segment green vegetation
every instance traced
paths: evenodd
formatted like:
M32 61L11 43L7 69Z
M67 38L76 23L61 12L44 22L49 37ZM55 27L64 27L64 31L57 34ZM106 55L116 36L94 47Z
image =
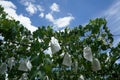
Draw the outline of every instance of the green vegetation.
M6 18L7 14L2 10L4 10L0 5L0 31L1 37L4 37L4 39L1 38L0 43L0 80L5 80L5 77L8 77L9 80L61 80L84 80L79 78L85 77L83 78L86 80L119 80L120 78L120 64L116 64L115 61L120 58L120 43L115 47L113 47L113 35L111 34L109 29L108 29L106 20L102 18L98 18L94 20L90 20L90 21L87 25L83 26L79 26L72 29L66 28L62 31L54 31L51 26L45 27L39 27L36 31L32 33L23 26L20 22L13 19L11 20ZM94 62L89 61L84 55L83 56L85 47L89 47L91 50L92 56L94 61L96 57L99 60L101 69L95 70L92 68L99 65L92 66ZM49 54L45 54L45 52L44 51L50 47L51 37L54 37L57 41L58 39L58 44L60 44L60 49L55 52L50 56ZM63 61L67 61L68 62L63 62ZM88 50L89 54L90 50Z

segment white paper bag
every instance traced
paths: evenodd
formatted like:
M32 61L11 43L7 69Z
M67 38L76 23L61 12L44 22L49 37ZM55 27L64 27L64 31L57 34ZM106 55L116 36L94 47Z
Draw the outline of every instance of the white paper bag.
M49 77L47 76L45 76L45 80L49 80Z
M90 47L85 47L83 53L84 58L87 60L92 62L93 59L91 49Z
M8 59L8 66L10 69L10 71L15 64L15 59L16 58L12 57Z
M23 71L28 71L27 64L26 66L26 61L21 61L21 62L19 66L18 70Z
M27 67L30 71L32 67L32 66L31 62L28 60L27 63Z
M76 72L77 72L78 67L78 63L77 60L74 60L73 64L72 65L73 71Z
M79 75L81 76L77 79L80 80L84 80L84 79L83 75Z
M25 71L31 70L32 66L31 62L28 60L24 60L23 62L22 60L19 66L18 70Z
M92 70L95 71L101 70L101 66L99 61L96 57L94 60L93 58L92 66Z
M28 80L28 78L27 73L23 73L20 79L18 80Z
M0 74L5 74L7 70L7 64L6 63L2 63L0 67Z
M71 57L69 54L65 54L64 58L63 59L63 63L62 64L67 66L71 66L72 62Z
M61 51L61 48L59 44L57 39L53 37L51 37L51 43L50 41L51 50L53 54L59 51L60 49Z

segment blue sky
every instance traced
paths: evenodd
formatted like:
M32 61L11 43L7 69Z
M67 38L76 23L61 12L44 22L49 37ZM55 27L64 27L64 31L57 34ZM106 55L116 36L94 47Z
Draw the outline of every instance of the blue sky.
M20 21L21 23L22 24L30 30L32 31L36 30L38 26L46 26L50 25L54 27L53 28L59 30L63 29L67 26L71 27L71 28L75 26L82 25L83 25L89 22L90 19L94 19L98 17L102 17L107 19L108 23L108 26L111 31L114 35L120 35L120 14L120 0L0 0L0 5L2 5L5 9L6 12L11 16L15 18L15 19ZM120 36L115 36L115 44L120 41Z

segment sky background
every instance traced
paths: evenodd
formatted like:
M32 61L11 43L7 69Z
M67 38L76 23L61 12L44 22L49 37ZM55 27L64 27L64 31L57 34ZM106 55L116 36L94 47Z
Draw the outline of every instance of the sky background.
M13 17L17 20L19 20L21 24L22 24L26 27L33 32L34 31L38 28L36 27L52 25L55 30L61 30L68 26L71 28L75 27L76 26L83 25L89 22L90 19L94 19L98 17L106 18L108 22L108 26L111 31L112 34L115 35L120 35L120 0L0 0L0 5L2 5L5 9L5 10L9 15ZM114 36L115 41L114 42L115 46L120 40L120 36Z

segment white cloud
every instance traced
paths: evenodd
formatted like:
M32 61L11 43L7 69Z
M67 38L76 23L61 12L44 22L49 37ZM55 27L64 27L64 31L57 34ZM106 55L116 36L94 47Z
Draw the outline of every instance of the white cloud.
M58 4L54 3L50 6L50 8L51 10L57 12L59 12L60 11L59 6Z
M27 1L28 2L35 2L37 0L21 0L19 1L23 3Z
M112 34L115 35L120 35L120 0L115 0L113 4L109 7L109 9L104 12L103 15L104 17L105 15L108 22L108 26L111 31ZM115 36L114 37L114 45L116 46L119 41L120 43L120 37L118 36L119 37Z
M65 27L69 25L72 19L73 21L74 17L70 16L68 16L66 17L60 18L55 20L54 25L55 25L60 28Z
M8 15L12 17L16 20L20 21L20 23L24 25L26 28L32 32L36 30L37 28L31 24L31 22L30 18L23 16L22 14L18 15L16 12L16 6L10 1L0 1L0 6L1 4L4 8L4 10L7 14L8 12Z
M37 9L41 12L45 11L44 10L42 6L41 5L37 5Z
M39 15L42 19L44 17L44 13L40 13Z
M53 15L53 12L60 12L59 5L55 3L54 3L50 6L51 12L45 15L45 18L50 21L53 25L55 29L62 28L68 26L70 23L74 18L71 14L68 16L62 17L55 19Z
M45 18L49 20L50 22L54 23L54 19L51 13L47 13L49 14L46 14Z
M1 5L6 8L11 8L16 9L16 6L12 3L10 1L6 1L2 0L0 1L0 5Z
M37 8L31 3L29 3L26 8L26 11L30 13L30 15L32 15L36 13L37 12Z
M116 34L120 29L119 24L120 26L119 20L120 22L120 13L119 15L120 11L120 0L115 0L114 4L107 10L105 11L104 15L106 16L108 17L106 17L108 21L108 25L109 25L111 30L112 30L112 33ZM110 22L111 23L109 23L109 22ZM116 28L115 29L115 27L116 27Z
M58 28L62 28L68 26L70 23L74 18L74 17L70 15L68 16L56 19L54 19L53 15L50 13L48 13L45 18L49 20L49 21L53 23L54 27Z
M22 24L29 30L33 32L34 31L37 29L35 26L31 25L31 21L30 18L26 17L22 15L20 15L19 14L18 19L21 23ZM17 19L17 18L16 17L16 19Z
M35 1L33 0L21 0L21 2L20 0L21 4L25 6L27 8L25 8L27 12L31 15L32 15L38 12L38 11L43 12L44 10L42 6L40 5L34 4Z

